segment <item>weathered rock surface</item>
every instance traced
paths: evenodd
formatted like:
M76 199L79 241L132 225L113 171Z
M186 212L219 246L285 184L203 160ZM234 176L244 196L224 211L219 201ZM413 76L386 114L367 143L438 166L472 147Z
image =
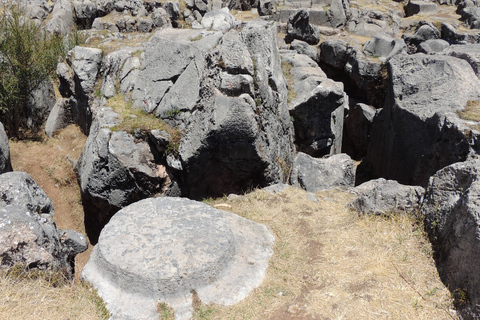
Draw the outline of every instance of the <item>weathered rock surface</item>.
M309 44L316 45L320 41L319 32L318 28L309 22L309 11L301 9L289 18L287 27L287 31L285 39L286 42L289 43L296 39L304 41Z
M225 305L235 304L247 296L253 289L261 284L271 255L274 237L265 227L231 213L220 211L200 202L179 198L147 198L120 210L104 228L88 262L82 272L82 277L93 284L104 301L112 317L120 319L158 319L157 304L164 301L174 309L176 319L189 319L192 315L192 291L195 291L201 301L207 304L214 303Z
M96 243L102 228L117 211L129 204L157 193L164 192L170 187L171 180L164 166L156 162L148 142L134 139L132 135L122 131L112 131L110 128L119 122L119 115L107 108L106 108L99 111L94 121L83 152L77 164L77 169L85 215L85 227L91 243Z
M480 219L479 214L480 172L480 162L478 158L453 164L442 169L432 176L427 187L424 201L420 212L425 218L425 226L434 250L434 256L440 276L445 284L455 294L457 289L466 295L462 306L460 302L460 313L464 319L477 319L480 314L479 304L480 298L480 274L478 269L480 265L480 245L478 236Z
M8 172L0 175L0 268L8 268L20 263L28 268L36 268L42 270L53 270L63 272L67 277L72 277L74 270L74 259L75 255L87 249L87 243L84 237L72 230L63 230L57 229L52 218L54 212L52 203L45 193L27 173L19 172Z
M443 54L453 56L467 61L470 65L479 79L480 79L480 44L466 44L464 45L451 45L448 49L444 50Z
M358 103L349 110L344 122L344 130L342 150L350 155L353 159L360 160L366 155L371 133L372 125L376 110L372 107L362 103Z
M300 152L296 155L293 167L290 182L294 186L299 187L309 192L314 192L329 189L335 187L353 187L355 182L355 174L356 166L354 161L346 154L340 154L331 156L327 158L313 158L306 154Z
M476 135L454 113L464 108L469 100L478 101L480 92L478 79L469 64L463 60L447 56L416 54L409 56L403 55L392 58L389 63L389 90L385 105L374 121L367 157L378 175L401 183L426 186L430 176L440 169L452 163L465 160L469 153L478 150Z
M298 150L315 157L332 154L341 153L344 111L348 104L348 98L343 90L343 84L327 78L325 74L314 61L305 55L297 54L291 51L281 51L285 72L288 72L293 82L293 86L289 90L289 98L294 97L289 104L289 111L292 118L295 131L295 143Z
M12 168L10 158L10 152L8 138L3 125L0 121L0 174L10 171L12 171Z
M417 186L408 186L399 184L397 181L380 178L366 182L353 189L361 194L358 198L349 203L349 207L362 214L377 215L383 215L387 216L391 214L400 214L404 213L408 214L417 213L423 200L423 197L425 192L424 188Z

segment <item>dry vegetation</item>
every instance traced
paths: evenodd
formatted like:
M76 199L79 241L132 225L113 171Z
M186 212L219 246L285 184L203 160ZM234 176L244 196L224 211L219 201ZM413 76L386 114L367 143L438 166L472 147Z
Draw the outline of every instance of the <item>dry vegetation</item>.
M195 307L195 319L316 319L456 319L451 310L452 300L449 292L439 279L431 253L431 248L417 219L401 214L389 218L360 216L346 209L346 203L355 198L353 194L337 190L316 193L318 204L309 199L306 192L292 187L282 192L272 195L262 190L253 191L245 196L205 200L210 204L222 210L227 210L266 225L277 238L264 283L242 302L233 306L205 305L196 300ZM41 142L11 142L12 159L15 170L24 170L30 173L52 199L56 209L55 218L60 228L71 228L83 232L79 191L66 156L76 160L86 140L77 127L71 126L52 139ZM23 277L0 275L0 319L101 319L106 316L104 306L93 290L77 280L74 284L62 284L43 277ZM172 311L167 305L159 305L160 319L173 319ZM87 253L83 255L83 263L76 263L78 273L88 257Z
M265 282L240 304L229 307L210 305L197 308L196 319L390 319L448 319L455 318L450 310L452 303L451 295L440 280L431 253L431 247L425 237L422 226L415 218L400 214L389 218L360 216L346 209L345 204L354 198L352 194L335 190L316 194L319 202L312 202L303 191L291 188L279 194L272 195L260 190L237 199L218 199L209 203L266 225L276 236L274 255L270 261Z
M479 122L480 120L480 102L476 100L471 100L469 101L468 101L464 109L456 112L459 116L459 117L465 120L475 121Z

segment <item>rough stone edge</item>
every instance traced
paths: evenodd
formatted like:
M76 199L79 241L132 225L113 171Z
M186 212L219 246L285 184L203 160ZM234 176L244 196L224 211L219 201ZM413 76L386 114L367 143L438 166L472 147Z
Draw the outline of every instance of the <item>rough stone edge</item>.
M265 226L232 213L219 210L223 213L232 230L236 244L234 257L227 268L223 270L217 279L212 283L200 288L196 288L196 292L203 303L216 303L222 305L232 305L241 301L254 289L260 285L265 277L269 259L273 254L273 244L276 238ZM136 320L149 319L157 319L159 315L157 309L158 303L164 302L174 309L176 320L190 319L193 314L192 293L175 296L159 296L154 298L126 292L109 282L97 265L88 261L82 272L82 279L92 284L104 302L111 315L110 319ZM96 245L91 253L92 257L99 254ZM244 285L234 286L243 280ZM99 283L104 285L98 287Z

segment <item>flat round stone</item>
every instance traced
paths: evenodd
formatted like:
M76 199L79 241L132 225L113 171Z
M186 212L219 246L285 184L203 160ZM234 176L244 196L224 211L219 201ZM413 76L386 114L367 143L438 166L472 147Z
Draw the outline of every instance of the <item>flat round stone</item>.
M203 203L176 198L150 198L135 203L117 212L102 231L96 248L97 262L100 272L123 290L145 294L175 294L191 290L214 281L220 273L232 259L235 252L234 237L228 223L218 211Z

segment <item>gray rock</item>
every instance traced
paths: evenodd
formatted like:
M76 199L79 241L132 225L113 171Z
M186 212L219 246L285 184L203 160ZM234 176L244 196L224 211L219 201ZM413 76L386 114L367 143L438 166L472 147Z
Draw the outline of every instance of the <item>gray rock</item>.
M397 181L380 178L366 182L355 188L354 191L360 192L360 196L348 204L349 207L358 212L363 214L388 216L394 214L417 214L420 208L423 198L425 192L424 188L417 186L408 186L399 184Z
M0 200L0 244L1 268L7 269L17 264L25 265L28 269L53 270L62 272L69 278L73 277L75 255L87 249L87 243L84 237L72 230L64 231L56 228L52 218L54 213L52 202L43 191L27 173L19 172L8 172L0 175L0 192L2 196Z
M49 114L55 103L55 94L53 85L49 78L41 82L30 94L26 105L23 110L21 122L25 128L40 128L44 124L47 119Z
M178 1L168 1L164 3L164 8L167 14L171 21L175 21L179 19L180 19L181 13L180 9L180 5Z
M95 30L108 30L112 32L119 32L119 30L115 23L115 22L105 19L100 18L96 18L92 23L92 29Z
M301 188L309 192L313 192L330 189L336 187L353 187L355 182L355 174L356 166L354 161L346 154L340 154L331 156L327 158L314 158L306 154L299 152L295 158L290 180L291 185Z
M224 35L219 43L218 48L220 56L221 61L223 61L225 70L230 73L235 74L240 73L249 75L254 76L254 65L251 57L247 47L242 40L240 33L235 30L231 30Z
M406 45L403 39L396 39L386 34L377 34L368 41L363 44L363 50L367 55L371 55L381 57L390 57L397 54L402 53L406 53Z
M156 27L171 27L171 21L165 9L161 8L157 8L152 12L151 17L152 21L153 19L153 26Z
M347 44L345 41L338 39L330 39L323 41L320 45L320 61L338 69L343 69L348 59L348 49Z
M201 94L193 112L186 119L185 126L186 130L180 145L179 154L183 169L182 176L186 186L185 195L195 199L232 193L241 193L254 186L263 186L286 180L289 174L293 157L292 127L286 103L287 93L285 79L282 73L276 39L277 28L275 24L262 21L253 21L245 25L238 38L234 30L224 35L229 41L217 46L218 50L214 50L207 57L205 75L201 84ZM254 79L255 89L253 95L244 93L237 96L227 97L219 91L231 75L233 79L248 80L250 76ZM237 48L246 47L249 55L242 50L242 59L229 59L229 68L219 53L228 50L227 44L236 51L233 39L243 42L238 44ZM250 63L255 60L255 69ZM226 94L235 94L233 90Z
M285 42L288 43L292 42L295 39L301 40L307 42L308 44L315 45L320 41L319 32L318 28L309 22L309 11L301 9L294 14L290 16L288 21L287 28L287 32L285 38Z
M429 54L435 54L441 52L450 46L450 45L447 41L440 39L431 39L423 42L419 44L418 48L418 52Z
M404 6L405 14L407 17L418 14L432 14L438 12L438 6L436 3L432 2L413 0L414 1L411 0Z
M6 134L3 124L0 121L0 174L11 171L13 170L11 165L10 156L10 151L9 146L8 137Z
M75 24L74 21L74 10L70 0L59 0L55 2L51 16L44 28L48 32L52 34L56 34L67 35L73 28Z
M148 33L152 31L153 27L153 20L149 17L142 17L141 19L140 17L137 23L137 28L138 32Z
M224 32L224 33L237 25L235 18L229 13L229 9L227 7L219 10L210 11L205 14L201 20L201 24L203 28Z
M340 153L342 140L344 112L345 107L348 105L348 99L343 89L343 84L329 79L325 79L308 92L295 98L289 106L290 115L294 118L295 138L295 142L299 150L315 157Z
M174 309L176 319L190 319L193 311L192 302L192 291L196 292L200 300L206 304L214 303L224 305L234 304L245 298L253 289L259 286L264 278L269 259L272 254L273 236L265 227L231 213L220 211L200 202L179 198L157 198L142 200L119 211L104 228L88 262L82 272L82 277L93 284L104 301L112 317L124 319L153 319L159 317L157 309L158 302L165 302Z
M274 0L260 0L259 3L258 8L258 12L260 16L267 16L271 15L275 13L275 5L276 1Z
M373 120L376 113L376 110L372 107L358 102L355 106L351 107L344 121L344 139L342 148L345 152L346 148L348 153L353 159L360 160L366 155L371 132Z
M83 0L85 1L74 1L73 3L76 21L76 23L82 25L86 27L90 27L92 23L97 16L97 8L96 4L88 0Z
M52 137L55 132L62 129L66 127L73 122L72 115L68 104L68 100L63 98L58 98L53 108L50 113L45 126L45 132L47 136Z
M367 154L367 159L372 165L377 175L405 184L426 186L429 177L441 168L454 162L463 161L472 150L477 148L471 136L471 130L467 129L453 113L463 109L469 100L477 100L480 93L478 79L466 61L448 56L416 54L411 56L397 55L389 61L389 93L384 107L375 119Z
M89 93L93 92L93 90L99 69L101 61L102 55L102 49L83 47L77 46L72 50L70 59L72 68L79 80L80 84L83 89L85 93Z
M299 54L303 54L308 56L309 57L314 61L318 63L319 59L319 53L317 49L317 47L312 46L305 42L300 40L293 40L290 44L290 49L295 51Z
M480 8L478 7L466 7L460 11L461 19L472 29L480 29Z
M344 26L347 21L347 15L349 15L349 1L347 0L332 0L331 2L329 11L330 15L330 23L333 28L337 28L343 26Z
M443 281L455 296L456 290L461 290L467 297L460 306L460 315L465 319L476 319L480 314L478 306L480 299L480 279L479 275L480 257L480 245L478 236L479 214L478 202L480 190L480 162L477 158L463 162L456 163L439 170L429 181L424 200L420 213L425 217L425 227L434 249L434 256L440 276Z
M112 131L108 129L118 123L118 115L107 108L97 114L93 123L83 152L77 163L77 169L85 215L85 227L91 243L96 243L101 229L119 209L131 203L164 191L168 188L171 180L165 166L156 163L148 143L142 140L136 141L132 135L122 131Z
M452 45L442 53L444 54L462 59L467 61L470 65L479 79L480 79L480 44L468 44L464 45Z

